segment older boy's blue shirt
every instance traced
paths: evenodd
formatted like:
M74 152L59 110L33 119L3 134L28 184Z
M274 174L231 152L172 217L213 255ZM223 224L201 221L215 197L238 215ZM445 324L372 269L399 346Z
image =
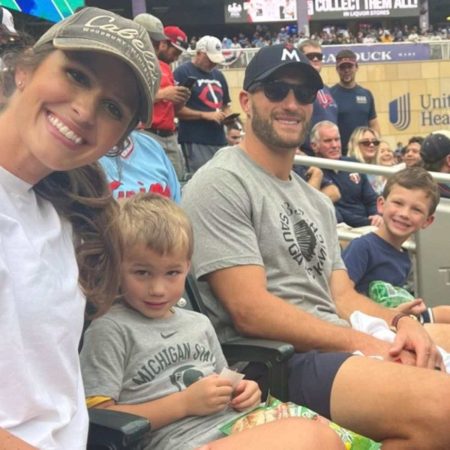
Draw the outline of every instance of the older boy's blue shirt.
M355 288L359 293L367 294L370 282L378 280L384 281L390 283L395 286L402 287L406 284L411 268L411 261L407 252L398 250L376 234L374 233L369 233L358 238L350 242L343 252L342 257L347 268L349 276L355 284Z

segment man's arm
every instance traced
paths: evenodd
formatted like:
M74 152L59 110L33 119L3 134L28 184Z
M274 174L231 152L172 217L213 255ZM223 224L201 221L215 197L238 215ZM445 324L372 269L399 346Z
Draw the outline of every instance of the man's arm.
M190 90L188 88L181 86L168 86L158 90L155 98L155 102L161 101L165 100L173 103L175 107L182 107L186 102L189 98L190 94Z
M213 121L219 124L225 119L226 115L222 110L212 111L204 111L196 110L185 106L177 111L177 117L183 120L204 120Z
M253 265L244 265L219 270L209 274L204 277L209 284L213 292L220 300L230 314L237 329L243 335L284 341L292 343L297 351L305 351L314 349L330 351L351 351L360 350L369 355L384 355L387 359L390 345L352 329L335 325L317 318L267 291L264 267Z
M320 189L321 192L329 197L333 203L335 203L339 201L341 197L341 194L338 187L334 184L330 184Z
M377 117L370 119L368 123L370 128L374 129L380 136L381 134L381 130L379 122Z

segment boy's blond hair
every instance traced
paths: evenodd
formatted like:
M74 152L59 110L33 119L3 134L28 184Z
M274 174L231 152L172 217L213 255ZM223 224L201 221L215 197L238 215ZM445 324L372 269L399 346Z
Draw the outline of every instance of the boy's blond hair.
M384 199L387 199L392 189L395 185L411 190L416 189L422 190L430 201L429 215L433 215L439 202L440 198L439 187L428 171L421 167L417 166L412 167L408 167L395 173L388 178L383 191L382 195Z
M137 245L144 245L157 253L161 255L180 253L186 254L187 260L191 259L193 251L193 232L191 223L184 211L171 200L160 195L151 193L140 193L120 202L120 210L118 219L121 238L122 253L126 253L127 249Z

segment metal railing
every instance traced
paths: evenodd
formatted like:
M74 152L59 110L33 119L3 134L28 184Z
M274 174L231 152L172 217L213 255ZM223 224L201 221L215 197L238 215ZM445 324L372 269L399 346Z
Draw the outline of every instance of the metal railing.
M318 157L304 156L296 155L294 161L297 164L307 166L313 166L321 168L351 172L354 171L360 173L388 176L402 169L402 165L389 167L357 162L336 160ZM358 237L362 234L361 230L341 227L338 226L338 235L340 240L346 241L350 241ZM438 182L450 183L450 174L434 172L430 172L433 178ZM408 240L403 244L403 248L415 254L416 246L414 240Z
M363 173L378 175L390 175L402 169L404 166L382 166L357 162L336 160L318 157L296 155L294 160L296 164L310 166L312 165L321 168L346 171L348 172L353 171ZM430 172L431 176L438 182L450 183L450 174L435 172Z

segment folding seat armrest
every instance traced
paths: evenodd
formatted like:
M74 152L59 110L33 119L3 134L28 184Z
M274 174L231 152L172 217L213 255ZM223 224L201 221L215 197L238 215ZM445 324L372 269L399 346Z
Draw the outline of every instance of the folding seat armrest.
M245 361L248 362L257 362L265 364L268 370L268 383L267 387L270 393L281 401L288 401L288 360L294 353L294 347L290 344L283 342L263 339L243 338L235 338L222 344L222 348L225 356L229 364Z
M87 450L108 449L115 450L134 449L136 450L142 448L150 442L150 433L151 427L149 421L143 417L127 413L105 409L92 408L88 410L90 420Z
M270 362L274 364L280 363L289 359L294 354L294 347L290 344L284 342L264 339L244 338L234 338L222 344L222 348L227 359L230 364L241 361L264 362L262 363Z

